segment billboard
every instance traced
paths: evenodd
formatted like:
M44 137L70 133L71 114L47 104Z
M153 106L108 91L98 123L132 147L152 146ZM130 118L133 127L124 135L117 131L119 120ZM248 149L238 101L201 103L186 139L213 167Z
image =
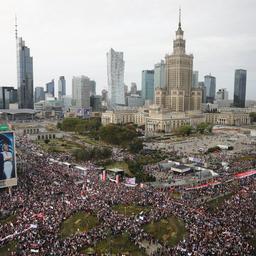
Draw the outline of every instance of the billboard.
M15 137L14 132L10 131L6 131L4 132L0 132L0 188L8 187L17 185L17 177L16 166Z

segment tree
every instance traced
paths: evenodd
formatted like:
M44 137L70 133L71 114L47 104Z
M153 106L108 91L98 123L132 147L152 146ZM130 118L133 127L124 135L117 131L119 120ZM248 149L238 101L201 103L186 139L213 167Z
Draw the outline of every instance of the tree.
M62 123L58 123L57 126L57 128L59 128L65 131L71 131L76 132L80 134L88 133L94 131L98 131L101 126L101 122L100 118L83 119L75 118L65 118Z
M208 128L208 124L203 122L199 124L198 124L196 128L196 131L202 134L204 134Z
M180 135L185 136L185 135L189 136L192 132L192 126L190 125L184 125L182 126L177 129L177 133Z
M256 112L251 112L249 115L251 119L252 122L256 122Z
M143 148L143 143L141 139L135 138L129 145L129 149L131 153L139 153Z
M104 141L107 143L116 145L127 146L131 141L137 137L137 133L135 127L133 126L124 126L112 124L109 124L99 129L99 137Z
M94 160L105 159L109 158L112 154L112 150L110 148L104 147L103 148L97 147L91 147L93 148L88 148L78 149L73 152L73 156L74 156L76 160L85 161Z

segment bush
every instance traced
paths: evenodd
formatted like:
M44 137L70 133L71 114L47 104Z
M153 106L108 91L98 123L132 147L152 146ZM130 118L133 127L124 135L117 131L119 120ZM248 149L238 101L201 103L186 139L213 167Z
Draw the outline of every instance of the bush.
M116 145L127 146L131 141L137 137L137 134L136 129L134 126L130 125L124 126L111 124L100 128L99 132L99 136L103 141L107 143Z
M141 139L135 138L129 145L128 147L130 152L133 153L139 153L143 148L143 143Z
M176 132L177 132L178 136L179 135L185 136L185 135L189 136L192 132L192 126L190 125L184 125L180 127L179 127Z
M101 122L100 118L83 119L75 118L65 118L62 123L58 123L57 125L57 129L58 128L65 131L78 132L76 133L82 134L87 133L93 131L98 131L101 126Z
M112 154L112 150L109 148L105 147L101 148L97 147L93 147L91 148L77 149L73 151L73 156L74 156L76 160L82 161L97 160L109 158Z

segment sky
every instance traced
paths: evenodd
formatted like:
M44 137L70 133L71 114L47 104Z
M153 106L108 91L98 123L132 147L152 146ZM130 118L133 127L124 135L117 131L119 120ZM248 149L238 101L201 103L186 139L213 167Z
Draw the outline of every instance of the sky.
M234 75L234 69L247 69L247 99L256 100L256 5L255 0L160 0L39 0L0 0L0 29L1 33L0 48L0 86L16 86L17 82L16 67L15 17L17 14L18 26L18 33L30 48L34 63L34 87L43 86L53 78L57 82L59 76L64 75L67 81L67 92L71 95L71 81L73 76L80 75L85 75L96 81L98 94L103 89L107 89L107 64L106 53L110 48L124 52L125 68L125 84L130 86L131 82L136 82L139 88L141 87L141 71L147 69L153 69L155 64L172 52L174 39L178 24L178 11L180 6L182 11L182 27L186 41L186 51L194 55L194 64L193 69L199 71L199 80L202 81L204 76L210 73L216 77L217 88L227 88L229 92L229 98L233 99Z

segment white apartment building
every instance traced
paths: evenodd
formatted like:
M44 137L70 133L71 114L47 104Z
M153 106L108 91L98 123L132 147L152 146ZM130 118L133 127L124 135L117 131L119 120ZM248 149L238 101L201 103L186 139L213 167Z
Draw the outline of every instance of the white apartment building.
M123 105L125 104L125 99L124 78L124 71L125 63L123 59L123 52L117 52L115 51L111 48L109 52L107 54L107 66L108 86L108 96L111 104L114 105L118 104Z

